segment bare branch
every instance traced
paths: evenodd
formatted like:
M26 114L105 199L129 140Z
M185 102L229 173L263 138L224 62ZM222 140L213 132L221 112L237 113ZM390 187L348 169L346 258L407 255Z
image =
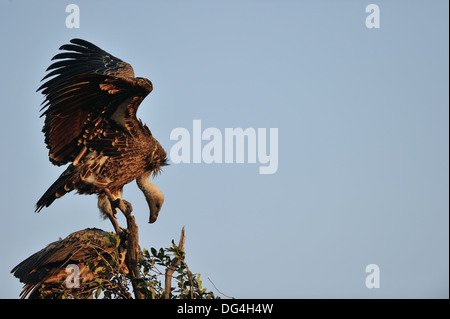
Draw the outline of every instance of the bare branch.
M208 277L207 278L218 292L224 296L231 299L235 299L236 298L227 295L220 291L215 285L212 280Z
M165 299L169 299L171 290L172 290L171 283L174 271L176 270L175 266L177 266L180 264L181 260L177 258L174 258L171 265L166 269L165 280L165 284L164 297ZM185 227L183 226L181 233L179 244L178 246L180 250L184 252L185 234Z
M138 252L140 252L139 244L138 227L135 221L134 216L129 213L126 215L127 223L127 230L128 234L127 239L127 244L126 263L129 270L129 275L133 288L134 294L136 299L144 299L144 295L140 291L138 285L138 279L140 279L140 272L138 266Z

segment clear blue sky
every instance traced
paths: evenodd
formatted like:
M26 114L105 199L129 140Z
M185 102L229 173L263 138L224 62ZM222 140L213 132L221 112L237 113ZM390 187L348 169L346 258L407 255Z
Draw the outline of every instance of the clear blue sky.
M2 207L1 229L0 298L17 298L23 285L8 272L18 263L47 244L74 231L90 227L112 230L110 223L99 218L95 196L66 195L38 214L34 214L34 204L64 169L48 162L39 113L42 96L35 91L58 47L76 37L88 40L133 65L136 75L150 78L155 88L141 105L138 114L169 153L175 141L169 139L173 128L184 127L192 133L193 120L201 120L203 129L213 127L224 133L226 128L278 128L278 171L271 175L258 175L259 164L172 164L154 181L165 194L165 202L158 221L150 226L145 199L134 182L125 188L124 197L132 203L140 231L140 247L168 247L185 225L187 261L192 271L201 273L206 287L213 290L209 277L222 292L237 298L449 298L449 96L448 1L190 1L75 1L0 1L1 72L0 191ZM80 7L80 29L66 29L66 4L75 3ZM374 2L380 7L380 29L367 29L365 6ZM377 264L380 269L380 288L368 289L365 285L367 264Z

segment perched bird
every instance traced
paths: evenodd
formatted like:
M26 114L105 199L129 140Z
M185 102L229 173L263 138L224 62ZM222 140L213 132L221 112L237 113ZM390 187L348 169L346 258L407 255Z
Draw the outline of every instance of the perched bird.
M71 163L68 167L36 203L36 212L52 204L54 200L73 190L81 194L97 194L100 211L111 220L116 231L120 231L115 218L116 209L125 206L127 211L131 212L131 204L121 199L123 186L135 180L145 196L150 210L149 223L155 222L164 200L162 192L149 181L151 174L156 175L167 162L166 152L145 124L135 116L141 102L153 89L151 81L145 78L135 77L133 69L129 64L115 57L89 42L79 39L72 39L70 44L63 45L59 48L66 51L55 56L52 60L56 60L46 71L50 71L42 80L52 77L38 89L45 97L41 111L45 119L43 131L51 163L59 166Z
M72 294L84 298L91 298L97 288L94 283L100 279L108 281L117 273L128 274L128 269L125 262L126 246L124 241L118 239L112 234L96 228L89 228L84 230L75 232L65 238L54 242L26 259L12 269L11 273L25 284L20 296L24 298L28 297L32 299L41 298L54 298L56 294L71 293L67 288L76 289Z

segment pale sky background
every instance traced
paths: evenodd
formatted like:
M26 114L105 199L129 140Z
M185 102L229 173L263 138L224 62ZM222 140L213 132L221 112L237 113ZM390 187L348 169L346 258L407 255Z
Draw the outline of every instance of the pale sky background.
M52 166L48 159L39 112L42 95L35 92L59 46L76 37L88 40L132 65L137 76L147 77L154 83L154 90L142 103L138 115L149 127L168 153L175 142L168 139L173 128L183 127L192 132L192 120L201 119L202 127L231 128L279 128L279 167L275 175L258 175L258 164L172 164L154 181L165 194L166 200L157 222L148 225L148 207L135 182L125 187L124 198L132 203L139 228L141 247L169 247L172 239L178 240L181 229L185 225L187 262L192 271L201 274L205 286L220 295L208 281L208 276L223 293L238 298L449 298L449 84L448 1L104 1L0 1L1 72L0 191L2 207L1 229L0 298L17 298L23 286L9 271L16 265L51 242L90 226L112 231L110 223L99 218L95 196L66 195L38 214L34 213L34 204L65 168ZM371 3L379 4L381 29L367 29L365 7ZM66 4L80 5L80 29L66 29ZM368 289L365 285L367 264L377 264L380 268L380 289Z

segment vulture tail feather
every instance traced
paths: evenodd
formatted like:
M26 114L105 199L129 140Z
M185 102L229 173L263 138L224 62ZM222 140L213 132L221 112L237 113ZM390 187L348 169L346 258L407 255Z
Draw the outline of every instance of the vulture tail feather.
M35 212L39 213L44 207L48 207L52 204L54 200L73 190L73 186L70 180L74 178L71 174L67 174L67 169L49 188L39 200L36 204Z

